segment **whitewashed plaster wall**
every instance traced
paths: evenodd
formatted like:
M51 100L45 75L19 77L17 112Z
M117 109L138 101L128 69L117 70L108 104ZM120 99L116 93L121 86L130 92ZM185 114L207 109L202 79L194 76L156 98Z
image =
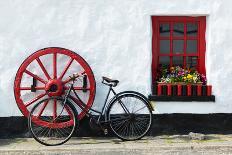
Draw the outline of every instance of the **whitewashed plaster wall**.
M33 0L0 0L0 108L0 116L19 116L21 114L15 102L13 91L13 84L15 75L20 65L26 57L39 49L54 46L63 47L75 51L83 57L90 65L94 72L97 83L97 92L94 107L99 108L107 91L106 87L101 85L101 76L103 75L112 77L120 80L121 82L117 90L135 90L147 95L151 93L151 39L152 35L151 24L151 15L175 15L196 16L203 15L207 16L207 27L206 40L207 44L206 59L206 63L207 75L209 83L213 85L213 93L216 97L216 103L186 102L159 102L155 103L156 107L155 113L228 113L232 112L232 87L231 83L232 75L232 14L232 1L228 0L124 0L41 0L37 1Z

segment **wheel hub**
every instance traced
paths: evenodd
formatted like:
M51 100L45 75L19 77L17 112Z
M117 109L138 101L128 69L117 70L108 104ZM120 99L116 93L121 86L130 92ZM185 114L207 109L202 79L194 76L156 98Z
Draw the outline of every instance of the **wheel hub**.
M50 80L49 80L45 87L45 89L48 95L48 96L52 97L50 96L61 96L64 90L64 88L61 80L56 79L52 79Z

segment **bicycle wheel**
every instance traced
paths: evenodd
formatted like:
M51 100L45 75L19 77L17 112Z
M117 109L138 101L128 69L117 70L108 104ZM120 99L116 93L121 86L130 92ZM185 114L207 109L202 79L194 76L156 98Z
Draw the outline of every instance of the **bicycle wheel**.
M108 119L110 123L110 126L114 134L119 138L123 140L135 140L140 139L146 135L150 128L152 123L152 112L147 103L142 97L135 94L125 94L120 96L109 106L108 113Z
M70 102L71 101L67 100L65 106L63 106L64 99L56 97L52 97L43 100L37 103L32 109L29 115L28 124L29 129L34 139L38 142L44 145L51 146L59 145L63 144L69 140L70 139L78 124L77 115L77 113L74 107ZM55 111L52 109L56 109Z

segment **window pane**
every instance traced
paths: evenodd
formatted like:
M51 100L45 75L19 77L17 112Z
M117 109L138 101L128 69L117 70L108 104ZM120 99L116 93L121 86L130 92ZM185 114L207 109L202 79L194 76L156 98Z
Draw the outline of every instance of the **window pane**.
M160 29L159 27L160 32L160 36L165 37L169 37L170 35L170 28L169 24L160 24Z
M186 58L186 67L189 68L197 69L197 63L198 59L197 61L197 56L189 56L187 57Z
M162 66L160 65L165 66L169 66L170 64L170 57L168 56L160 56L159 59L159 66Z
M183 67L183 57L181 56L174 56L173 59L173 66L179 66Z
M197 53L197 40L187 40L187 47L186 52L189 53Z
M187 23L187 36L197 36L198 30L197 23Z
M178 54L179 54L183 53L184 49L184 40L173 40L173 53Z
M164 54L165 53L170 53L170 41L168 40L160 40L160 53Z
M184 36L184 24L182 23L175 23L173 26L173 35L176 36Z

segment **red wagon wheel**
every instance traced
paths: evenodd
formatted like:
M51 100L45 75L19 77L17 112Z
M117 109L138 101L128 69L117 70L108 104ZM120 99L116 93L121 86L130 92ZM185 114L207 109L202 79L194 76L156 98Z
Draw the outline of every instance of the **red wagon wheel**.
M89 110L93 103L95 95L96 87L94 76L92 71L88 64L82 57L75 53L67 49L61 48L52 47L39 50L28 57L21 65L17 72L14 83L14 92L16 101L19 108L24 116L28 117L30 110L36 102L45 98L48 97L62 96L68 88L68 84L70 80L69 76L76 72L85 76L85 82L81 81L77 81L74 87L80 97L84 102L87 106L86 110ZM78 119L82 119L86 113L80 109L77 109L78 113ZM78 99L72 94L71 98L74 103L78 104ZM56 115L56 110L57 106L55 100L52 112L53 110L53 115ZM41 112L46 105L45 103L41 110ZM38 119L37 122L41 122Z

